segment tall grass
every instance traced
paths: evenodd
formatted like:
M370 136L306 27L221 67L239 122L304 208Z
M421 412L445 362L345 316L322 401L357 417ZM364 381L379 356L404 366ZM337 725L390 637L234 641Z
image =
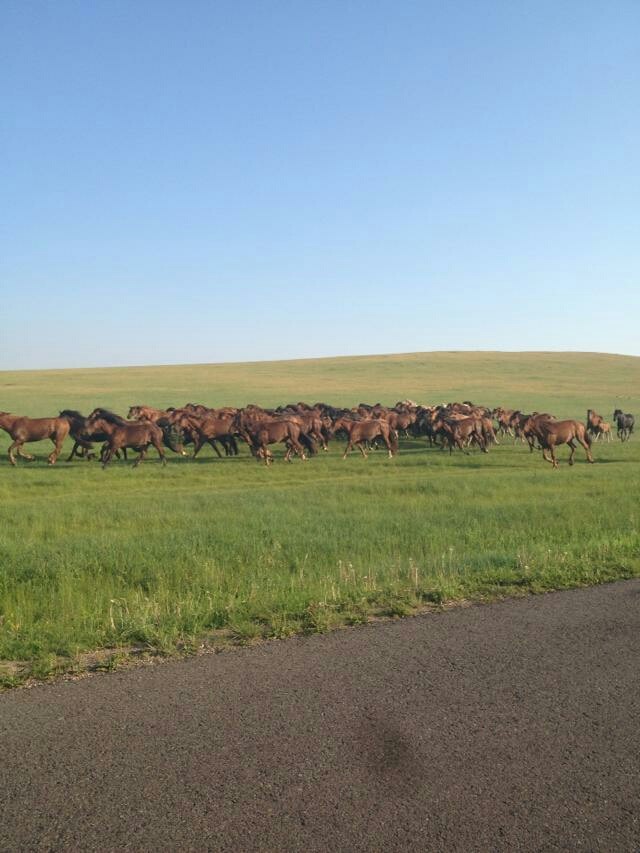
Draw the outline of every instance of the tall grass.
M4 435L0 445L0 650L6 683L72 666L81 653L100 648L135 646L161 652L194 648L218 628L234 639L324 630L338 623L363 621L370 613L404 614L425 603L579 585L640 574L637 485L640 480L640 442L595 446L596 466L587 466L581 450L574 467L554 471L523 446L506 442L486 455L448 455L417 441L404 441L397 459L374 453L366 462L356 455L342 462L335 444L329 454L287 465L280 460L268 471L243 452L239 458L219 460L205 451L196 461L173 458L165 470L152 457L136 471L122 462L103 472L95 463L75 462L46 467L44 446L33 445L40 461L9 468ZM124 412L130 403L168 404L194 399L212 403L258 401L266 404L319 397L340 402L381 399L388 403L405 396L434 399L416 388L427 356L391 359L395 393L372 393L376 378L365 371L362 394L352 387L354 364L342 360L334 377L336 392L317 393L317 377L297 386L296 364L271 365L272 383L281 389L278 397L252 395L253 367L232 366L235 398L221 390L190 389L178 368L168 368L168 385L152 393L149 374L160 376L160 369L100 372L109 394L98 394L90 370L56 374L12 374L17 386L4 383L2 408L43 415L67 406L85 409L104 402ZM635 360L597 359L589 370L575 372L573 396L563 401L552 383L530 408L550 408L559 415L580 416L589 405L607 412L617 406L633 410L639 399L624 396L619 374L637 368ZM485 364L470 353L454 367L472 378L442 390L441 397L518 404L535 396L527 384L489 394L489 388L513 376L513 358L488 376ZM608 387L610 399L591 399L590 383ZM487 394L469 393L481 370ZM535 370L537 356L528 355L526 371ZM206 368L182 368L186 375ZM395 373L404 371L404 385Z

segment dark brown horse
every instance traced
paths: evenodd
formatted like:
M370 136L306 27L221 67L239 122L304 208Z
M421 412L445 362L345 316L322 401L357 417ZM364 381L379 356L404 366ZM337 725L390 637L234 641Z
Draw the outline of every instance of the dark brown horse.
M238 451L235 435L238 429L235 416L224 415L220 416L213 412L201 417L190 415L184 424L184 430L189 432L193 436L194 446L193 458L195 458L203 446L208 442L220 459L222 455L218 449L217 442L222 444L227 456L237 455Z
M442 440L442 450L448 444L451 455L455 446L469 456L467 448L472 442L478 445L482 452L488 452L484 435L482 420L474 417L466 417L450 418L438 418L433 425L435 433Z
M545 461L550 462L554 468L559 468L555 453L555 447L566 443L571 449L569 460L569 465L573 465L573 460L576 448L576 440L585 450L587 459L590 464L594 462L590 449L591 439L584 424L574 420L567 420L559 421L547 419L541 416L531 416L524 427L525 435L535 435L540 445ZM546 455L549 450L551 458Z
M69 422L64 418L59 417L34 419L4 412L0 412L0 428L9 433L13 441L8 450L9 459L12 465L17 465L13 450L22 458L32 461L35 457L24 452L23 447L25 443L50 439L54 444L54 449L48 457L49 464L54 465L61 451L63 443L69 432Z
M290 462L294 451L302 460L306 460L305 449L302 442L309 442L303 435L299 426L295 422L285 419L271 419L258 421L253 424L245 422L239 432L249 445L256 459L264 461L267 466L273 461L273 456L267 445L283 442L287 448L285 460Z
M66 419L69 423L70 429L69 435L74 441L73 447L67 461L71 461L76 456L89 460L94 457L93 448L93 442L99 442L102 444L107 441L108 437L106 433L94 433L89 437L86 430L86 424L89 419L76 410L62 410L59 416ZM126 449L123 449L122 453L126 461L127 455ZM120 451L116 455L120 458Z
M102 457L103 469L118 451L127 448L133 449L140 454L134 463L134 468L143 461L149 446L153 445L158 453L163 465L167 465L163 445L166 444L175 452L185 456L185 452L177 436L172 436L169 429L164 430L156 424L150 421L128 422L118 416L103 409L95 410L87 420L86 427L88 437L98 434L107 434L107 445Z
M354 446L358 447L363 457L367 459L367 453L364 446L365 442L371 442L378 438L382 439L387 449L389 458L393 457L398 450L398 440L397 435L386 420L377 418L354 420L347 417L340 417L333 424L332 435L341 430L347 434L348 439L346 448L342 458L345 459Z

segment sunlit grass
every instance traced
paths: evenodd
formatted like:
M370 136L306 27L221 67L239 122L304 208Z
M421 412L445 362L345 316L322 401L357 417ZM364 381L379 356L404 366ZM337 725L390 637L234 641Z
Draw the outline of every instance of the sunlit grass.
M420 442L403 442L399 458L390 461L381 453L341 461L335 444L329 454L288 465L280 460L269 470L255 463L244 449L240 458L219 460L205 451L196 461L173 458L164 470L152 456L137 471L122 462L103 472L96 463L77 462L46 466L46 445L33 445L40 460L11 469L6 458L7 435L1 434L0 449L0 659L19 663L5 669L5 683L72 667L79 654L93 649L137 646L156 652L193 649L212 632L223 631L234 641L329 629L338 624L362 622L371 614L404 615L425 604L594 583L639 574L638 497L640 442L595 445L596 466L587 465L580 450L575 466L554 471L523 446L506 442L486 456L443 453ZM330 360L329 380L315 361L308 376L297 362L270 366L270 390L258 395L253 366L118 370L39 374L0 374L4 409L44 416L67 406L88 410L100 402L124 412L130 403L259 402L266 404L317 398L340 402L381 399L388 404L407 396L424 401L466 398L549 409L562 416L581 416L590 405L608 415L615 406L638 412L639 360L583 356L587 366L573 367L572 392L563 400L551 374L537 401L537 380L526 381L527 372L545 373L548 357L440 354L383 360ZM439 362L438 397L422 378L431 361L457 355L448 371ZM200 371L217 380L206 394ZM319 385L333 381L336 393Z

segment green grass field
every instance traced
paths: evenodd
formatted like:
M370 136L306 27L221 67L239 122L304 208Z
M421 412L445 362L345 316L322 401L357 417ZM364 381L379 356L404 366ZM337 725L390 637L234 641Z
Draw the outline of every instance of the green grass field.
M357 454L343 462L335 442L328 455L286 465L280 458L270 470L256 463L243 447L239 458L219 460L206 448L197 460L171 458L163 470L152 452L139 470L120 462L103 472L96 462L45 464L51 444L29 445L39 460L10 468L6 454L10 438L3 432L0 439L0 674L4 686L87 666L87 651L112 649L105 665L115 665L120 652L134 648L156 653L196 650L201 643L243 641L364 621L373 614L402 615L428 604L581 585L640 574L639 512L640 434L626 444L594 445L595 466L586 465L580 448L573 469L564 464L569 450L561 448L558 472L522 446L504 443L487 454L448 455L417 441L403 441L397 460L373 453L366 462ZM526 353L514 354L452 352L249 364L0 373L0 409L33 416L51 415L66 407L87 411L100 404L125 414L130 404L179 405L191 400L211 405L277 404L300 400L350 405L363 401L392 404L406 396L428 404L469 398L477 403L552 411L558 416L584 419L588 406L610 418L614 407L640 414L640 358L607 355Z

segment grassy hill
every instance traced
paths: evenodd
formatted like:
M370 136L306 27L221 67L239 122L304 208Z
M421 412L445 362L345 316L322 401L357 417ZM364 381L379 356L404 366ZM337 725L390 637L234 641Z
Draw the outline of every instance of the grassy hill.
M614 407L637 409L640 398L640 358L608 354L564 353L435 352L410 354L225 364L7 372L0 372L0 409L36 416L52 414L65 407L89 410L100 404L121 411L140 401L156 406L175 405L191 400L214 406L247 404L275 405L295 399L320 400L348 406L361 401L393 403L404 396L423 402L468 399L492 406L500 404L524 409L563 408L563 412L577 417L592 407L610 414Z
M504 442L488 455L443 453L419 440L403 441L396 460L375 453L366 461L355 455L343 462L335 444L328 455L286 465L280 460L269 470L255 463L244 449L238 458L218 460L208 449L197 460L172 458L165 470L152 458L137 470L122 462L103 472L97 463L61 462L51 469L46 464L47 444L29 446L39 460L10 468L6 455L8 435L0 433L0 662L0 679L7 684L89 665L88 651L108 649L100 659L108 666L133 649L156 653L196 650L201 643L242 641L363 621L373 614L400 615L449 600L487 597L597 582L640 574L640 547L637 490L640 479L640 437L593 448L597 464L588 466L580 450L575 467L556 471L521 445ZM243 364L0 373L0 409L37 416L49 415L67 407L87 411L100 404L124 413L130 404L177 405L191 400L212 405L256 403L271 405L299 400L352 404L362 401L392 403L407 396L422 402L469 399L484 404L553 411L559 416L583 418L589 406L609 417L616 406L640 414L640 358L588 353L432 353Z

